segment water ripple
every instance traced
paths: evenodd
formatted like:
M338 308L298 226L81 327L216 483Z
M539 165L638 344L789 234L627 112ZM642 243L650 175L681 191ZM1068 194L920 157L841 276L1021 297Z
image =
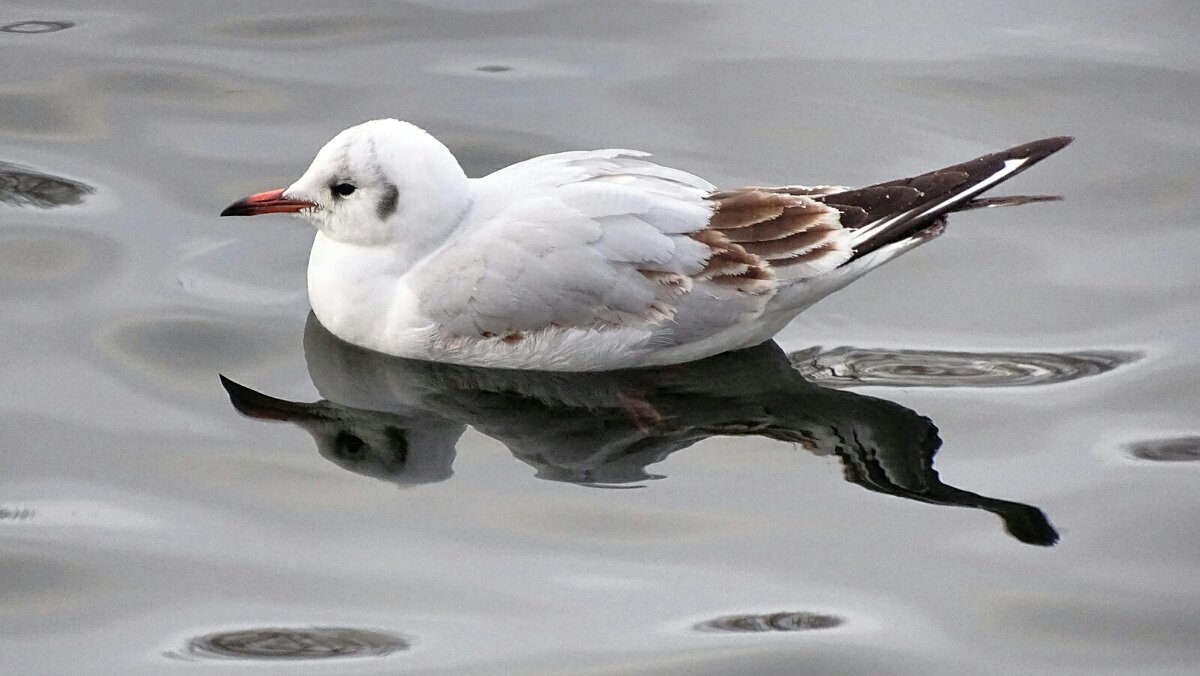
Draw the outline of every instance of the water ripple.
M828 387L875 386L906 387L1010 387L1054 384L1105 373L1140 358L1140 354L1126 351L1084 351L1061 353L1008 352L985 353L923 350L892 350L860 348L844 346L825 350L818 346L794 352L789 355L794 366L809 380Z
M12 507L0 506L0 521L8 520L13 521L23 521L33 518L35 514L35 510L25 507Z
M92 187L82 183L13 164L0 161L0 203L21 207L30 206L45 209L66 205L80 204L85 196L94 192Z
M1194 436L1179 437L1151 440L1132 443L1127 446L1128 452L1134 457L1145 460L1164 462L1175 462L1200 461L1200 437Z
M724 616L696 624L693 629L704 632L750 633L759 632L791 632L833 628L845 623L844 619L836 616L801 611L797 612L781 612L766 614Z
M0 27L0 32L24 34L40 34L61 31L75 26L75 22L63 21L52 21L37 20L33 21L25 21L8 24Z
M408 649L411 642L400 637L375 631L340 627L308 627L304 628L256 628L208 634L192 639L186 648L183 656L203 658L281 660L302 660L340 658L379 657Z

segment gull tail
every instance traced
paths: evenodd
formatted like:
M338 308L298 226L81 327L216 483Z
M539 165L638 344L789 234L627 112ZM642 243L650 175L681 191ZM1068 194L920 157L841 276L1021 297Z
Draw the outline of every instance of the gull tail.
M1017 196L980 199L979 195L1025 170L1069 144L1073 138L1062 136L1038 140L921 175L813 198L840 211L842 226L853 231L850 242L854 253L851 261L860 258L884 246L907 239L929 228L940 225L947 214L962 210L1048 201L1059 198L1052 196Z

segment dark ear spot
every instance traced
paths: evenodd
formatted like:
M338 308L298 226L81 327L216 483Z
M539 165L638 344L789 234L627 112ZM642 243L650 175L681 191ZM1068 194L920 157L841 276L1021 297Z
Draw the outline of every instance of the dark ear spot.
M377 213L380 219L385 221L394 214L397 208L398 198L398 188L394 185L389 183L384 185L384 192L377 205Z

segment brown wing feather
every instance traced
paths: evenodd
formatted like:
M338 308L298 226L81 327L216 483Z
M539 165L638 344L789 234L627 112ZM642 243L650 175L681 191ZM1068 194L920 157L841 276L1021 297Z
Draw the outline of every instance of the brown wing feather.
M772 268L791 267L788 277L804 277L824 269L832 269L850 256L838 209L796 192L807 190L818 194L817 189L794 187L775 189L751 188L713 193L709 198L714 210L707 229L691 235L717 250L707 269L716 281L728 282L741 277L756 279L776 276Z
M710 228L693 233L689 237L708 246L712 253L705 266L698 276L701 279L736 288L746 293L759 294L766 293L773 289L775 276L767 267L766 262L760 257L749 252L739 244L732 242L722 231Z

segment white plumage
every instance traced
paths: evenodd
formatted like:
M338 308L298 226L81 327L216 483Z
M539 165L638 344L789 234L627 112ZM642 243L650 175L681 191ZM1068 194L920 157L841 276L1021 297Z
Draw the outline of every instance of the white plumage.
M644 153L622 149L558 153L521 162L479 179L469 179L443 144L415 126L395 120L374 120L343 131L322 148L305 174L287 189L254 195L229 206L223 216L294 211L318 227L308 271L309 297L316 316L331 332L349 342L398 356L481 366L552 370L598 370L683 362L766 341L804 308L880 263L936 234L946 213L970 206L973 197L1063 146L1067 139L1048 139L926 175L856 191L832 188L750 188L722 193L697 176L649 162Z

